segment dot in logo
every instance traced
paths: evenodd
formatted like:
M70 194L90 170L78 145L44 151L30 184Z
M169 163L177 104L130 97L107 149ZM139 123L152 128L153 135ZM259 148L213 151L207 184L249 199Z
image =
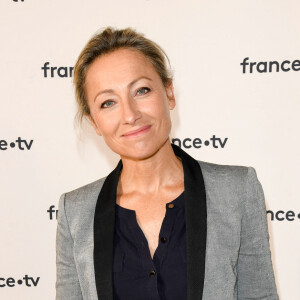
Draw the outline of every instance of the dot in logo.
M10 147L13 148L15 147L15 143L11 142L13 143L10 143Z
M20 285L23 283L22 280L19 280L16 282Z
M206 140L204 143L206 147L207 146L209 145L209 141Z

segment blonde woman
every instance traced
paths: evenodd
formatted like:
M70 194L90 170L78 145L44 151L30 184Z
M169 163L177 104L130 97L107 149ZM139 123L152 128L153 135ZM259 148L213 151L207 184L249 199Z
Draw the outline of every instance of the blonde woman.
M253 167L219 165L196 160L170 142L169 136L171 127L170 112L176 104L173 88L172 77L166 65L166 55L158 45L132 29L116 30L108 27L93 37L82 51L76 64L74 78L79 114L89 119L97 134L103 138L110 149L120 155L120 161L114 170L106 177L61 196L59 203L59 213L57 233L57 300L109 300L113 299L130 300L185 300L278 299L273 272L269 246L269 240L263 191Z

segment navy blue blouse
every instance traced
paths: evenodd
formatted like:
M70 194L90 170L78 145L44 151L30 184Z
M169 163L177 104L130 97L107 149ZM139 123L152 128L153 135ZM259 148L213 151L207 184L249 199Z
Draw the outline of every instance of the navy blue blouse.
M187 276L186 251L186 231L184 205L184 192L173 201L166 204L166 214L162 223L159 236L159 243L152 260L147 241L143 232L136 221L136 215L134 210L124 208L116 204L116 214L114 240L113 279L113 284L114 300L185 300L187 297L187 284L186 280Z

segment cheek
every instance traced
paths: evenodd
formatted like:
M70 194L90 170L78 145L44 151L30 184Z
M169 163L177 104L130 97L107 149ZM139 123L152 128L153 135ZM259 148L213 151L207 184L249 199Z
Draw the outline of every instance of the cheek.
M155 118L162 119L163 119L169 116L169 109L167 101L160 95L156 97L151 99L147 104L143 104L141 107L141 109L144 113L149 115Z
M165 123L169 123L170 121L170 111L168 106L167 103L163 102L164 103L160 103L160 106L157 106L156 109L157 116L159 117L161 121Z
M117 126L116 125L115 119L113 117L109 118L100 118L102 119L97 121L97 125L99 129L103 135L112 135L115 130Z

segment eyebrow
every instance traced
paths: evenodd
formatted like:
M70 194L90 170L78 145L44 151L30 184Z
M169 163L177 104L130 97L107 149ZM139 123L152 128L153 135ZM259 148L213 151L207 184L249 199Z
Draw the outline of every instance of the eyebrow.
M144 76L140 76L142 77L139 77L132 81L127 85L127 88L130 88L133 84L142 79L146 79L152 81L152 79L148 77ZM95 102L97 97L102 94L107 93L111 93L116 92L112 89L107 89L103 90L97 93L94 99L94 103Z

